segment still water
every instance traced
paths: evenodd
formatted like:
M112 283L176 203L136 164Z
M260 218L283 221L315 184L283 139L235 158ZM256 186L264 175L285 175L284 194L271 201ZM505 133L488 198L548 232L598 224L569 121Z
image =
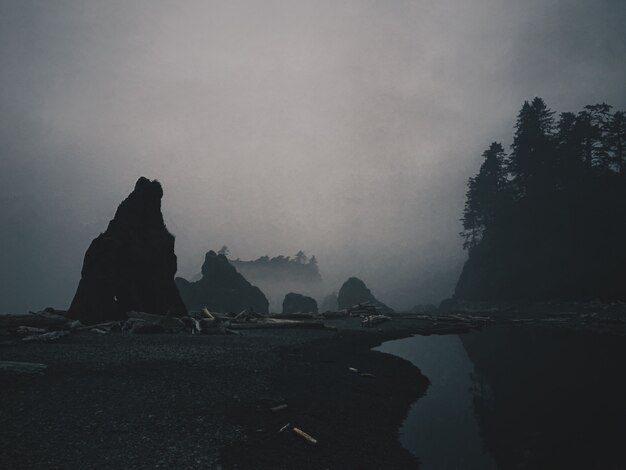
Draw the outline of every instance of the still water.
M384 343L376 350L401 357L413 363L431 381L426 394L413 404L400 432L401 444L418 458L423 470L474 469L607 469L626 470L626 454L623 450L626 434L626 337L547 327L496 326L461 335L414 337Z
M402 357L417 366L429 379L431 383L424 396L414 403L400 431L400 440L403 446L421 460L423 470L436 469L446 469L489 470L497 468L493 457L483 449L479 426L474 413L472 388L472 378L474 374L474 367L457 335L419 337L418 336L386 342L376 350Z

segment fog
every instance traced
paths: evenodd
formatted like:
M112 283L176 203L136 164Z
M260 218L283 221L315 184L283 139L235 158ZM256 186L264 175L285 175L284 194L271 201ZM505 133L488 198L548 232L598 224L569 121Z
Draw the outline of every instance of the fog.
M603 101L624 109L626 102L626 4L618 0L531 0L317 1L192 1L0 0L0 312L17 312L49 306L67 307L76 289L85 249L105 227L140 175L160 180L164 188L163 211L169 230L175 234L180 275L197 274L206 251L228 245L234 257L246 259L305 251L316 256L329 293L352 274L363 279L380 300L402 310L418 303L437 302L451 294L466 255L458 235L467 179L478 169L482 152L494 139L510 145L514 117L524 100L541 95L554 110L564 111Z

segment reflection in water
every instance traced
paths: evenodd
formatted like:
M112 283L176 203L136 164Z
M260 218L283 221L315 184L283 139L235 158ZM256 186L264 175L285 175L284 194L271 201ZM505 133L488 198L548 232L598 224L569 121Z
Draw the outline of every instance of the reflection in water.
M626 470L626 454L622 451L626 436L626 340L619 336L540 326L504 326L491 327L458 336L415 337L386 343L377 349L404 358L417 366L432 381L426 395L414 404L401 430L401 443L422 461L424 469L593 469Z
M402 445L420 459L422 469L474 469L487 470L496 468L493 458L483 450L479 430L472 407L473 398L472 387L473 366L458 336L420 336L387 342L380 346L377 350L404 358L420 368L421 372L428 377L431 383L425 395L414 403L400 432L400 438Z

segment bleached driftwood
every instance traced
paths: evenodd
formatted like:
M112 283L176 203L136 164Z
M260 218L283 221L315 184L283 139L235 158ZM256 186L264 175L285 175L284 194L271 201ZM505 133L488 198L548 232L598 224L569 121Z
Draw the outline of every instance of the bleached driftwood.
M68 335L69 331L62 330L41 334L28 336L21 339L24 342L51 342L56 341L63 337Z
M25 326L19 326L15 331L16 334L20 336L28 336L40 334L43 334L47 332L47 330L42 328L38 328Z
M384 315L372 315L365 317L361 324L363 326L371 327L371 326L385 322L391 320L391 317Z
M317 445L318 441L307 433L300 429L294 426L293 431L293 432L305 439L309 444L313 445Z
M165 330L169 330L178 331L183 330L185 326L180 318L163 315L149 314L151 313L133 311L129 311L125 313L130 319L143 320L143 321L156 324L160 326Z
M47 365L39 363L20 362L10 361L0 361L0 371L5 371L17 373L29 374L33 374L40 373L47 369Z
M229 328L234 330L253 329L288 329L292 328L315 329L336 329L326 325L322 322L317 320L309 320L303 321L266 318L266 319L252 323L231 323Z
M79 326L75 327L76 331L81 331L98 329L102 329L111 328L119 324L119 322L115 321L111 321L109 322L99 323L97 324L85 326Z

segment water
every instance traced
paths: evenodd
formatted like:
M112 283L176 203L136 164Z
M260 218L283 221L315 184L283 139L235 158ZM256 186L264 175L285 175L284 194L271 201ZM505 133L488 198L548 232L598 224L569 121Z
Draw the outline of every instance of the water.
M420 368L421 372L428 377L431 383L424 396L414 403L400 431L400 440L403 446L421 460L423 470L435 469L484 470L496 469L495 461L489 453L483 450L479 426L475 416L473 406L472 379L474 367L457 335L419 337L418 336L387 342L375 349L404 358Z
M431 383L424 396L413 404L400 432L401 444L420 460L424 470L481 469L626 469L626 454L622 451L626 436L626 340L621 336L561 328L502 325L461 335L414 337L384 343L376 350L402 357L416 365Z

